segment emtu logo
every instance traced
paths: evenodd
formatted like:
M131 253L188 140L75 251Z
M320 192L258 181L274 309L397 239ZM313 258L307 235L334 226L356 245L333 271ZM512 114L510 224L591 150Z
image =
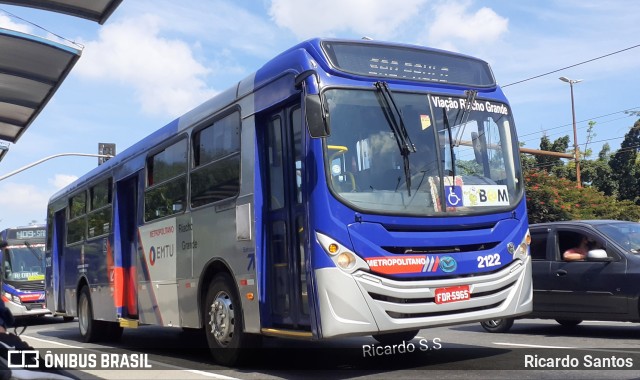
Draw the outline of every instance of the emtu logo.
M149 253L149 261L152 267L155 264L156 260L156 252L155 247L152 246Z

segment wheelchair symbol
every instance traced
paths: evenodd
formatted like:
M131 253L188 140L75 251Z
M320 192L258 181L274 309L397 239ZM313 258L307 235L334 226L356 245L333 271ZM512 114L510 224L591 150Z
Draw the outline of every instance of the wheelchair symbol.
M450 193L447 196L447 202L449 206L454 207L458 206L461 202L462 198L458 195L456 190L460 190L460 188L455 186L451 186L447 187Z

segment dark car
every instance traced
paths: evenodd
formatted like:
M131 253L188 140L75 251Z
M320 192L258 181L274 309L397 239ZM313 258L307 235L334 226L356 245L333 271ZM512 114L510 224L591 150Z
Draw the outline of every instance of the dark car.
M563 326L576 326L584 320L623 321L640 322L640 223L609 220L582 220L534 224L530 226L531 238L530 254L532 259L533 281L533 312L522 317L529 318L554 319ZM563 257L564 252L581 244L583 237L587 237L588 252L585 260L575 261L566 261ZM489 332L507 332L514 323L514 318L487 320L480 324Z

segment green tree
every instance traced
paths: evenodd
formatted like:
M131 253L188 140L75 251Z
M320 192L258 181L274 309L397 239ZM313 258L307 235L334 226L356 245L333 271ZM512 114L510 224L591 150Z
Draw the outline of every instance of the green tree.
M637 120L626 135L619 150L613 154L609 162L613 177L618 187L618 200L629 200L640 205L640 169L637 162L638 156L638 150L640 150L640 120Z
M520 157L521 165L524 171L525 170L533 169L535 168L537 163L536 160L535 156L534 156L530 154L522 154L521 152ZM524 146L524 142L520 142L520 147Z
M611 167L609 165L609 161L611 156L609 143L605 143L600 151L596 160L584 161L582 168L583 180L600 191L609 196L617 196L617 184L614 179Z
M569 137L568 135L557 139L552 143L546 135L541 136L540 150L564 153L568 150ZM564 164L561 158L552 156L541 155L537 155L536 158L537 167L540 169L550 173L564 167Z

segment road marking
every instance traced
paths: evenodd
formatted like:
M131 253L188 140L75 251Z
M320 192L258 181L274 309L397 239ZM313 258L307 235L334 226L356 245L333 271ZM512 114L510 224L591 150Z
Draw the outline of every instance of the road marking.
M544 348L563 349L576 349L576 347L557 346L539 345L525 344L511 343L493 342L493 344L498 345L511 346L515 346L531 348Z
M20 338L32 339L38 341L47 343L51 343L71 348L83 349L87 349L86 348L78 346L70 345L50 340L43 339L25 335L21 335Z
M219 374L198 370L186 370L186 372L190 372L196 374L198 374L204 376L212 377L217 379L234 380L241 380L241 379L233 377L231 377Z

